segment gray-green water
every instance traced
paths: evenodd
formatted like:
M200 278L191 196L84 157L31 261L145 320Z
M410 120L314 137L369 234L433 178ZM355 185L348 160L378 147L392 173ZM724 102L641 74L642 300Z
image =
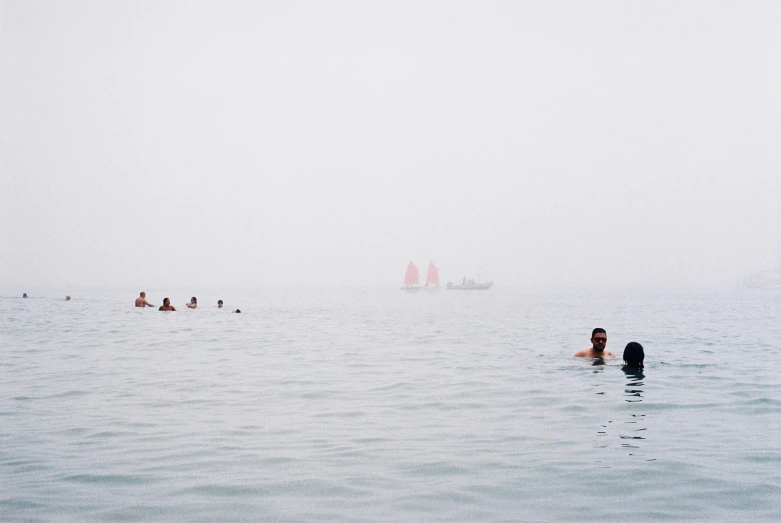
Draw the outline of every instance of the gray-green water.
M1 520L319 521L772 520L781 518L781 392L777 370L781 357L780 292L744 291L705 294L642 292L534 292L497 288L484 292L404 292L394 289L281 289L250 292L171 292L177 313L132 308L135 291L86 291L67 303L62 296L0 299L0 516ZM617 360L601 367L570 356L587 345L593 326L607 328L609 349L619 354L629 340L644 344L647 365L642 375L625 374ZM201 308L191 311L182 306L192 293L198 296ZM215 310L218 297L243 314ZM164 294L150 289L149 299L158 305Z

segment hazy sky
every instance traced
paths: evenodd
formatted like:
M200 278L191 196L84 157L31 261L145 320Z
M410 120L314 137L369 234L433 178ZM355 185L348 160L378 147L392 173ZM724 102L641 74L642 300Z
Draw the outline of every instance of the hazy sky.
M484 269L497 285L733 285L754 270L777 267L781 253L781 2L626 2L419 2L291 2L198 2L0 1L0 286L132 285L143 287L304 283L400 285L409 259L424 271L430 259L439 265L443 283Z

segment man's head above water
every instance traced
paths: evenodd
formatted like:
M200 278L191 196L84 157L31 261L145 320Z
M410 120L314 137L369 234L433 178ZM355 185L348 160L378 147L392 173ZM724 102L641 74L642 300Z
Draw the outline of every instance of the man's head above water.
M606 350L607 337L605 329L599 328L595 328L592 332L591 340L592 346L575 354L575 357L602 358L615 358L616 355Z
M607 336L605 330L601 328L595 328L592 332L591 341L594 352L599 353L604 351L606 346L607 340Z

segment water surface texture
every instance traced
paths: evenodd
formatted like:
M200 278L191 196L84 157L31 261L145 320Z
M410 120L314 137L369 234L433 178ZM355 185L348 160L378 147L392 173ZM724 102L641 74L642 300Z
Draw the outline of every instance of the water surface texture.
M132 307L137 291L86 291L68 303L60 296L0 299L0 520L322 521L781 520L781 393L777 374L781 345L779 292L738 290L718 293L524 291L499 287L483 292L431 291L405 292L395 289L279 289L236 292L169 292L178 313ZM644 344L647 366L641 373L624 373L618 360L596 366L571 354L588 346L592 327L608 330L608 349L620 354L629 340ZM159 306L164 294L150 289L148 299ZM199 297L199 309L183 307L193 293ZM227 309L216 310L218 298L225 299Z

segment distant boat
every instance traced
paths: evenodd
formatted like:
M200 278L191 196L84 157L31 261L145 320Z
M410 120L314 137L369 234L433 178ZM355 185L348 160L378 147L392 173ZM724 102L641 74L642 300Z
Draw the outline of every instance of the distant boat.
M493 282L489 282L479 283L470 283L470 282L458 284L454 284L449 281L446 287L449 290L486 290L493 286Z
M420 290L419 279L419 272L417 266L411 261L410 261L407 268L404 281L404 285L400 288L403 290Z
M480 274L477 279L468 279L464 276L460 284L453 284L452 282L448 282L446 288L449 290L486 290L493 286L493 281L485 281L485 274Z
M427 271L425 288L429 290L436 290L440 289L438 269L431 261L427 270Z
M781 271L761 271L754 273L742 283L747 287L771 289L781 288Z

